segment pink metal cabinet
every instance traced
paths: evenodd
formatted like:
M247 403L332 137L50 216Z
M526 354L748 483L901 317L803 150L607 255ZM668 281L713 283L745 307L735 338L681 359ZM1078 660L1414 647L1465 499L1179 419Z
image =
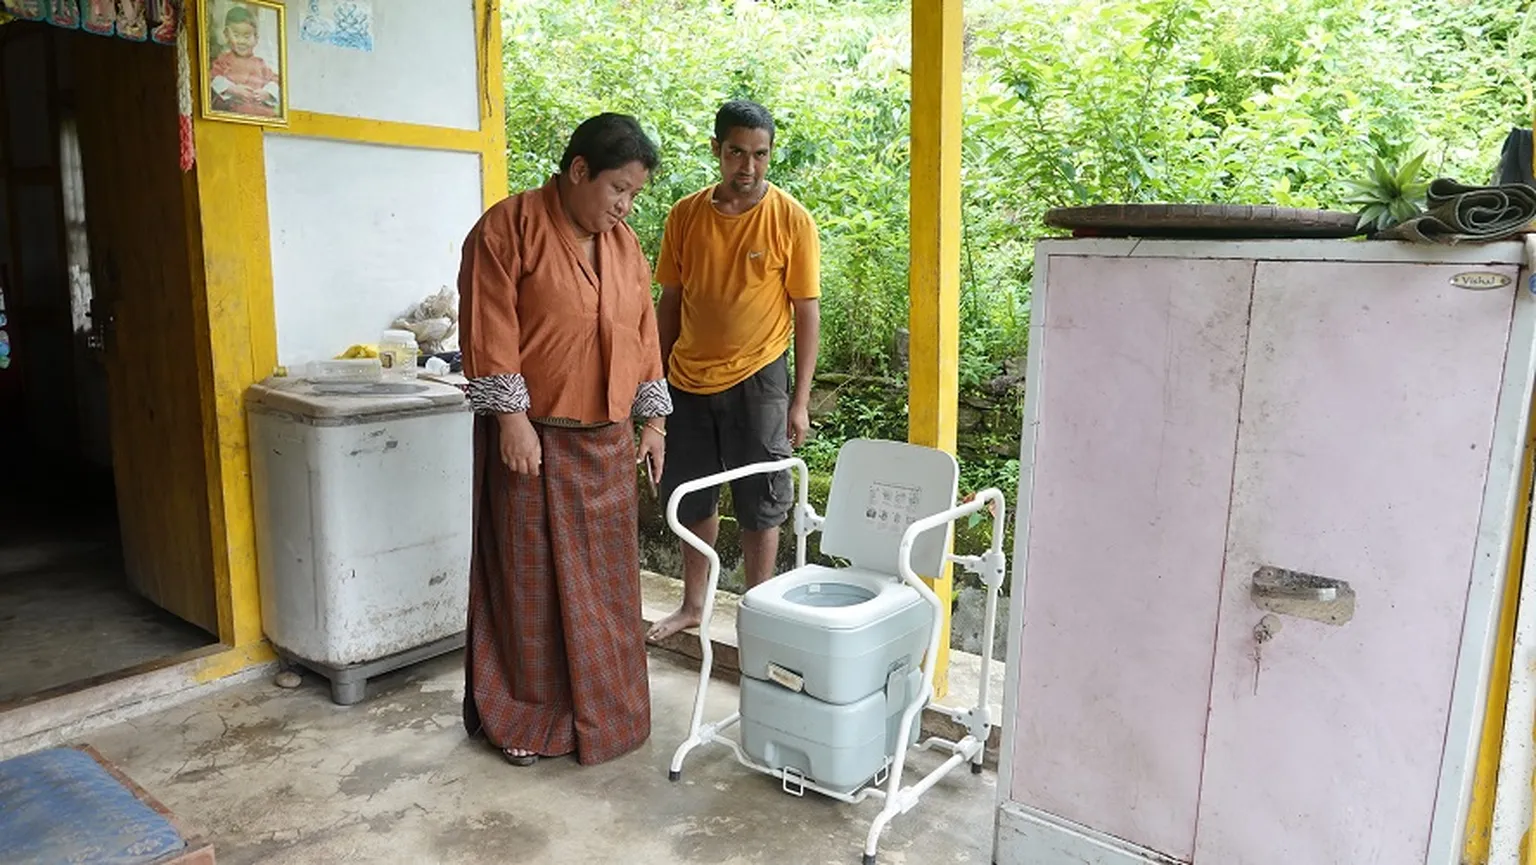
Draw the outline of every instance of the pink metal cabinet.
M1515 289L1517 249L1506 244L1496 256L1343 243L1123 244L1101 241L1044 243L1039 256L1015 583L1014 635L997 853L999 864L1194 862L1198 865L1396 865L1450 862L1466 780L1467 735L1487 652L1500 550L1507 550L1517 458L1531 389L1531 299ZM1255 629L1266 615L1251 595L1254 572L1265 564L1343 580L1356 596L1353 618L1341 626L1270 612L1279 629L1255 662ZM1502 289L1476 291L1452 284L1471 271L1509 279Z

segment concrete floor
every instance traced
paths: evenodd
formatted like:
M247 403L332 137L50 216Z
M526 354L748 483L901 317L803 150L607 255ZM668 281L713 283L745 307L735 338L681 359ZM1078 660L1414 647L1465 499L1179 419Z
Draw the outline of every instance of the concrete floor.
M324 681L309 675L299 689L284 692L267 681L249 683L93 734L86 740L183 819L213 839L220 865L295 865L325 862L472 865L499 863L857 863L877 800L851 806L811 794L801 800L782 793L774 780L741 768L724 748L696 749L677 784L665 780L670 754L685 736L697 674L662 657L652 657L653 736L641 750L608 764L583 768L570 759L545 760L530 768L512 768L482 742L467 739L460 724L461 657L457 652L371 682L368 701L346 709L331 704ZM984 863L990 861L995 775L973 776L962 768L948 777L884 832L881 863ZM734 708L736 688L719 682L711 688L710 718ZM935 753L915 753L909 763L922 772L939 762Z
M211 644L214 638L130 591L123 571L114 535L88 526L54 531L20 531L14 528L0 535L0 704Z

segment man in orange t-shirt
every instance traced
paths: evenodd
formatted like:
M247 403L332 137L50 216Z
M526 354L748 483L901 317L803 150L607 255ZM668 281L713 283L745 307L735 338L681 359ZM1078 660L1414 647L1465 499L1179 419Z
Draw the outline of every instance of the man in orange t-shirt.
M776 132L768 110L745 99L724 104L717 112L711 149L720 166L722 182L680 200L668 214L654 278L664 289L658 308L658 330L674 410L668 424L669 442L661 486L663 501L682 483L730 468L787 457L805 438L809 428L808 405L819 343L819 240L813 219L800 203L765 179ZM732 483L732 503L740 527L747 585L753 587L772 576L781 527L792 503L792 483L788 472L745 478ZM657 640L700 622L707 578L706 558L683 544L685 595L680 610L650 628L649 637ZM679 521L712 546L718 533L718 489L693 493L679 503ZM786 355L793 338L795 362L792 393Z

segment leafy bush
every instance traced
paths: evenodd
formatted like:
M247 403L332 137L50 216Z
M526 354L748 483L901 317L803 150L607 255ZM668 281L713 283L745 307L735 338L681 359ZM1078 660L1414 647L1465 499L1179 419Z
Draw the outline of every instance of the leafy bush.
M505 33L510 186L517 190L540 183L555 170L569 132L584 117L606 110L633 113L660 145L663 164L629 219L649 254L655 256L667 210L675 200L719 180L709 149L714 112L726 99L746 96L771 107L779 129L771 179L807 205L820 227L823 244L823 357L826 368L883 368L894 329L905 324L907 240L907 123L905 13L894 3L811 0L781 4L693 2L666 0L527 0L507 5Z
M1188 201L1344 208L1349 180L1370 177L1375 159L1391 166L1423 152L1425 175L1484 182L1510 126L1528 124L1536 104L1536 21L1517 0L973 0L967 3L960 378L963 390L978 390L1027 349L1033 242L1045 232L1039 217L1048 207L1114 201ZM675 200L716 180L708 144L714 110L726 99L744 95L771 107L780 125L772 179L805 203L819 223L823 242L823 370L890 377L892 337L907 317L910 27L907 4L876 0L510 0L504 12L509 181L514 190L540 184L554 169L566 138L579 120L605 109L633 113L660 143L664 164L630 219L649 253L656 253L665 212ZM811 450L832 448L848 434L905 436L905 403L890 399L830 430ZM968 484L1007 480L1017 465L998 454L966 462Z

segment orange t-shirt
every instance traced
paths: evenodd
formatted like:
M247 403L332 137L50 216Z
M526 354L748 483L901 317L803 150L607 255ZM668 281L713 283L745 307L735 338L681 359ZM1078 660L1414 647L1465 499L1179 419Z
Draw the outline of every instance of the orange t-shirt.
M668 382L673 387L697 394L715 394L740 383L784 354L790 345L794 321L792 300L819 298L819 238L810 212L791 196L771 184L762 201L741 215L722 215L711 202L713 186L680 200L667 216L655 277L662 286L680 286L682 298L681 329L669 361Z

